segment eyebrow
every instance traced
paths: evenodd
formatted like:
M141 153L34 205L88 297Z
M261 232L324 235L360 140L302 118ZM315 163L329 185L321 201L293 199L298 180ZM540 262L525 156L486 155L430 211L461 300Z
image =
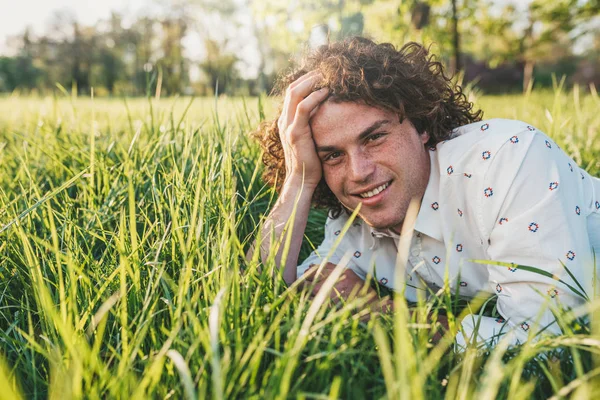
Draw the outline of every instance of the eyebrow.
M390 123L390 120L384 119L386 120L380 120L375 122L371 125L362 131L358 136L358 141L362 140L369 135L374 131L378 129L382 126ZM336 146L318 146L316 149L317 152L328 152L337 150Z

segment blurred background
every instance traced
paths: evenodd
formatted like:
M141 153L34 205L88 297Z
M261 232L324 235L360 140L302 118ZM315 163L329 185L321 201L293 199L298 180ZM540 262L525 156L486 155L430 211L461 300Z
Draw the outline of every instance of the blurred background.
M352 35L363 35L399 46L408 41L417 41L429 45L452 71L458 71L463 82L475 85L485 93L520 92L533 85L537 88L552 86L553 77L566 76L566 83L593 89L600 84L600 0L287 0L106 0L99 2L68 0L23 0L12 2L4 0L0 17L0 92L47 95L57 90L88 94L93 86L96 96L142 96L159 91L164 95L257 95L271 90L276 77L307 49Z

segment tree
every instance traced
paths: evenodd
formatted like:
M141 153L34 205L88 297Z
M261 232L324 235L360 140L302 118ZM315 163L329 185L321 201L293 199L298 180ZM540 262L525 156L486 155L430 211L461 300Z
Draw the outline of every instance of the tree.
M200 66L209 79L209 84L212 90L218 89L220 95L226 91L222 88L228 88L228 83L235 80L235 71L234 67L237 59L234 55L222 53L222 47L216 42L210 39L206 39L205 44L207 52L205 59L200 65Z
M16 57L12 58L3 56L0 60L0 89L11 91L18 89L32 90L37 88L43 72L34 65L35 47L31 36L30 29L26 28L22 35L17 38L19 50Z
M102 71L99 77L100 82L104 85L110 94L114 94L117 83L127 77L126 65L124 59L127 46L130 42L130 38L127 30L123 29L121 16L115 13L111 13L106 32L98 33L99 38L98 43L98 56L97 63L99 63Z
M450 72L453 73L461 69L460 54L460 40L458 26L458 21L457 7L456 0L451 0L452 8L452 33L453 51L453 55L451 59L450 68Z
M134 79L136 88L140 94L145 94L147 87L147 76L152 67L153 63L157 61L154 57L156 53L154 47L154 43L157 35L155 27L159 25L158 21L148 16L145 16L138 19L132 27L132 31L133 38L132 42L134 51Z
M184 85L187 81L187 64L183 54L183 48L182 41L186 34L187 24L184 18L182 16L174 18L168 17L161 21L162 29L162 43L161 48L162 52L162 56L158 61L159 66L162 68L164 84L167 94L173 94L180 93Z
M551 2L539 0L534 0L523 10L519 9L512 5L505 6L499 15L493 15L489 12L491 2L481 9L479 16L479 37L485 37L486 41L479 41L480 45L473 51L477 52L493 66L503 62L517 62L523 68L523 90L527 90L531 84L536 64L572 55L572 50L575 40L580 36L594 29L593 25L588 26L586 22L600 11L598 0L583 1L573 0L558 0Z

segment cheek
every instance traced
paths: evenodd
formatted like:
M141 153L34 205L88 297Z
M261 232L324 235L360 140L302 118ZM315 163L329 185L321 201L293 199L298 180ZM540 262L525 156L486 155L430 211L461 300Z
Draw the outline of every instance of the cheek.
M340 190L343 184L343 172L336 168L325 167L323 171L323 177L326 183L331 190L336 195Z
M397 168L400 163L400 160L402 160L401 151L402 149L399 147L393 147L389 147L375 150L376 151L371 152L370 157L371 164L372 164L378 169L393 169Z

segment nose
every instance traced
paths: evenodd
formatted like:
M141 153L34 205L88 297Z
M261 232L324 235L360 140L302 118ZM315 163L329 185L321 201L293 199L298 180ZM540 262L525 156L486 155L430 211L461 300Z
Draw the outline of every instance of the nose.
M350 180L358 184L366 183L373 174L375 170L375 164L368 154L364 152L359 152L350 155L349 160L348 170L347 172Z

